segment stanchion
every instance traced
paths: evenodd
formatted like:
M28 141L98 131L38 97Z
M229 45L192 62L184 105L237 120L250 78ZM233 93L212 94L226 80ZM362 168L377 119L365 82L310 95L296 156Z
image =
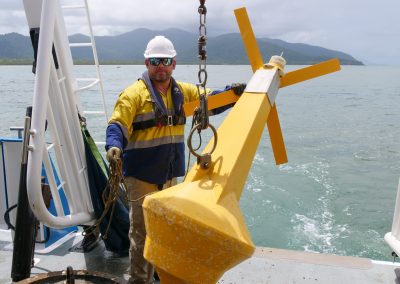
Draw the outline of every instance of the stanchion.
M36 225L37 221L30 207L28 199L26 182L28 154L29 134L30 124L32 111L32 107L28 107L26 114L24 132L24 136L22 152L21 169L20 173L19 190L18 203L15 229L13 253L11 276L12 280L16 282L30 277L31 270L34 252Z

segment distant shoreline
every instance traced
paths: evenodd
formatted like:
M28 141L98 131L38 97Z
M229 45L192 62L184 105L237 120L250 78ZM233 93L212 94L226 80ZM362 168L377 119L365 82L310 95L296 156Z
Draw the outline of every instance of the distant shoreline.
M155 31L144 29L138 29L116 36L96 36L96 46L98 57L102 65L130 65L143 64L143 51L150 37L158 35L162 31ZM311 65L334 58L339 58L342 65L363 65L363 62L344 52L307 44L291 43L281 40L266 38L259 38L260 52L266 60L275 54L283 53L286 60L290 65ZM208 37L209 43L207 57L207 64L214 65L233 65L248 64L248 59L240 33L231 33ZM0 64L15 65L25 64L33 59L33 51L30 37L15 33L0 35ZM163 31L163 34L177 43L178 64L198 64L197 52L195 44L197 38L196 34L177 29L168 29ZM85 62L93 62L93 55L90 50L82 49L74 49L70 52L78 64L88 64ZM69 35L68 42L73 43L89 42L90 38L83 34Z

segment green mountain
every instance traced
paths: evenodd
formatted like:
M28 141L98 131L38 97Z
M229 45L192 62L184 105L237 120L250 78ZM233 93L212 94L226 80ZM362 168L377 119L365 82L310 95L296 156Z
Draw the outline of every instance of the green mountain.
M147 29L137 29L130 32L114 36L101 36L95 37L96 45L99 59L101 64L134 64L143 62L143 53L148 41L155 36L161 34L171 39L178 53L177 57L180 64L197 64L197 41L198 35L177 29L168 29L160 31L156 31ZM283 51L283 55L289 64L294 65L308 65L313 64L333 58L340 58L341 64L348 65L363 65L362 62L345 53L316 46L298 43L289 43L278 39L258 38L257 40L263 56L266 60L273 55L280 55ZM248 64L247 56L239 33L231 33L207 38L207 64ZM0 35L0 61L8 63L31 62L33 55L30 38L16 33L11 33ZM77 47L72 50L73 58L82 63L90 61L92 57L92 53L89 47ZM89 42L89 37L81 34L76 34L70 37L70 42Z

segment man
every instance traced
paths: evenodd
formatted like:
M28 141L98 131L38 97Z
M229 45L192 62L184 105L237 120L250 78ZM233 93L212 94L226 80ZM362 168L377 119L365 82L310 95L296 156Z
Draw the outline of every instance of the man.
M106 132L106 147L108 160L119 158L123 152L123 171L130 201L130 242L131 276L128 282L135 283L153 283L154 267L144 259L143 254L146 233L142 208L142 204L145 196L159 190L172 186L176 184L176 178L185 174L184 140L184 127L186 120L182 104L199 99L198 89L195 85L175 81L172 74L176 66L176 52L171 41L163 36L155 36L148 44L144 54L147 71L143 75L141 79L137 81L122 92L117 101ZM235 93L241 94L246 86L242 84L236 84L234 89Z

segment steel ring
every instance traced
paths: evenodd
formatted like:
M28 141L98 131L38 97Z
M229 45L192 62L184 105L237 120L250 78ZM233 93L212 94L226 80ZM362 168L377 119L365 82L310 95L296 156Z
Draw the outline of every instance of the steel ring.
M197 124L192 128L188 137L187 142L189 150L192 154L198 158L202 156L203 155L200 155L193 150L192 143L192 138L194 131L200 128L200 124L201 123ZM207 126L210 127L213 132L214 138L214 142L212 150L208 153L205 153L210 155L215 151L218 140L218 137L217 132L214 126L210 124Z

